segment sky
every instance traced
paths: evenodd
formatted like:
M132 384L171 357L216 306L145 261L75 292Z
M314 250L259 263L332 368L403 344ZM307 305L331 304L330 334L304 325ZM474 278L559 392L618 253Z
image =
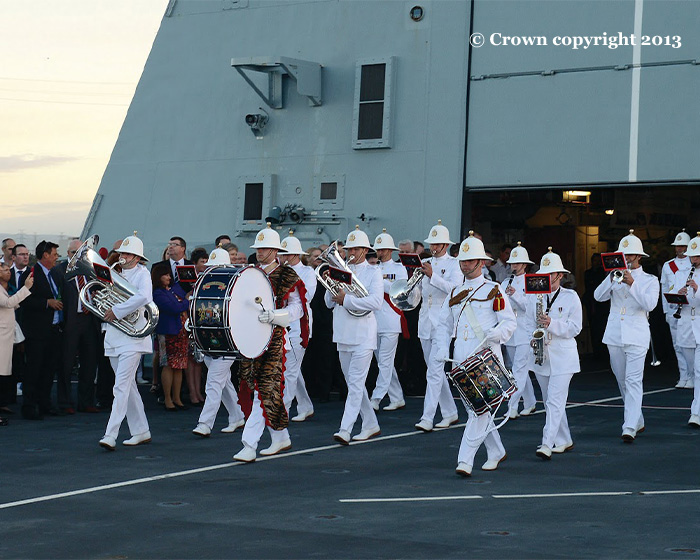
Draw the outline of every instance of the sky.
M0 0L0 161L0 233L34 233L73 236L79 235L109 159L168 2L164 0Z

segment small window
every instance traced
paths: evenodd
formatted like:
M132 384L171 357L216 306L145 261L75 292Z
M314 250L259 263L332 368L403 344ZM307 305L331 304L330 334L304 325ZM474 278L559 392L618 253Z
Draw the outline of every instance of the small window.
M337 198L338 186L337 182L321 182L320 200L334 200Z
M243 219L246 220L253 220L257 221L262 220L263 208L263 183L246 183L245 186L244 212Z
M357 62L356 77L355 99L353 121L353 149L391 147L391 121L392 99L393 91L392 84L395 65L394 56L384 59L376 59Z

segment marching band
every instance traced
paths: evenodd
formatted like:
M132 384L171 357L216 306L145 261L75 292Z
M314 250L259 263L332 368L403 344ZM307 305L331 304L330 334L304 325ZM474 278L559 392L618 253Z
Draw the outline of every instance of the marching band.
M381 435L377 412L384 397L390 398L383 410L394 411L406 406L394 363L399 336L408 336L404 314L391 287L399 280L405 295L415 289L420 300L418 332L427 367L423 413L415 428L425 433L457 423L459 415L449 380L455 385L468 414L458 453L456 474L470 477L477 452L483 443L487 454L482 470L496 470L507 455L498 431L508 421L534 413L536 402L530 371L534 374L541 391L545 412L542 438L535 455L548 461L554 454L568 452L574 445L567 421L566 406L570 382L581 366L575 337L582 331L582 305L577 292L560 285L568 269L551 247L541 258L537 275L526 274L533 262L519 241L509 255L510 275L499 284L484 276L484 267L492 261L479 237L472 232L460 245L456 258L447 254L452 242L447 228L438 221L425 240L432 256L409 269L391 258L396 248L393 237L384 230L371 245L367 234L357 227L346 236L346 261L334 243L320 255L324 265L315 271L300 261L305 252L292 230L283 241L270 225L257 234L254 245L258 264L250 266L262 271L274 298L266 309L261 297L244 294L243 301L257 321L270 327L270 340L259 353L233 341L230 351L214 352L226 328L198 333L208 336L213 346L198 348L208 369L205 404L192 434L208 438L222 402L228 412L228 423L221 431L230 434L243 426L242 447L234 460L254 463L258 445L267 424L272 444L260 454L273 455L292 448L288 428L293 400L297 401L296 415L290 419L298 423L313 417L314 411L300 367L313 329L310 303L319 282L325 290L324 302L333 314L333 336L348 391L340 426L332 439L344 446ZM662 304L677 355L680 378L676 387L694 389L689 426L700 428L700 320L695 321L700 299L694 273L700 262L700 232L693 240L684 230L675 237L676 257L663 265L661 282L641 269L640 260L648 255L632 229L612 255L620 259L596 289L594 299L612 303L603 339L624 405L622 440L631 444L645 428L642 408L644 360L651 342L648 315L657 305L661 288L667 300ZM116 329L115 324L152 302L151 287L144 265L143 243L136 235L125 238L120 246L120 276L134 286L124 299L103 312L106 352L116 372L112 412L100 446L113 452L121 423L126 417L131 435L123 445L137 445L151 442L149 426L134 378L140 356L151 351L150 338ZM253 408L246 420L229 372L235 360L240 360L241 380L253 391ZM227 251L218 247L211 253L207 266L235 269ZM378 363L378 378L370 399L365 385L373 354ZM207 308L197 289L189 294L198 310ZM366 262L369 249L377 251L377 265ZM507 401L507 409L496 425L498 409ZM352 435L358 416L362 419L360 432ZM432 425L439 405L442 421ZM219 313L218 321L226 320L226 313Z

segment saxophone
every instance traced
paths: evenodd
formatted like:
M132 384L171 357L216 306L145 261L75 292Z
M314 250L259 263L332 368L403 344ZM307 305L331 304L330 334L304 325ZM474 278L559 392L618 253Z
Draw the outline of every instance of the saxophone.
M544 310L543 297L542 293L537 295L536 314L536 321L537 327L533 333L530 344L533 349L535 358L535 364L540 365L544 362L544 347L546 334L546 330L541 322L542 317L545 315Z

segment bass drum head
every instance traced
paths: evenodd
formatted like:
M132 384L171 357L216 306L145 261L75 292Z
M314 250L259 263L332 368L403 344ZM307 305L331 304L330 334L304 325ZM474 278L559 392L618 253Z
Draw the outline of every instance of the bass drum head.
M231 290L228 315L230 326L230 334L238 351L246 358L253 359L263 354L269 345L273 332L273 324L258 322L258 315L263 309L270 310L275 310L273 289L267 276L260 268L251 266L242 270L237 276ZM256 298L260 298L262 302L256 303Z

